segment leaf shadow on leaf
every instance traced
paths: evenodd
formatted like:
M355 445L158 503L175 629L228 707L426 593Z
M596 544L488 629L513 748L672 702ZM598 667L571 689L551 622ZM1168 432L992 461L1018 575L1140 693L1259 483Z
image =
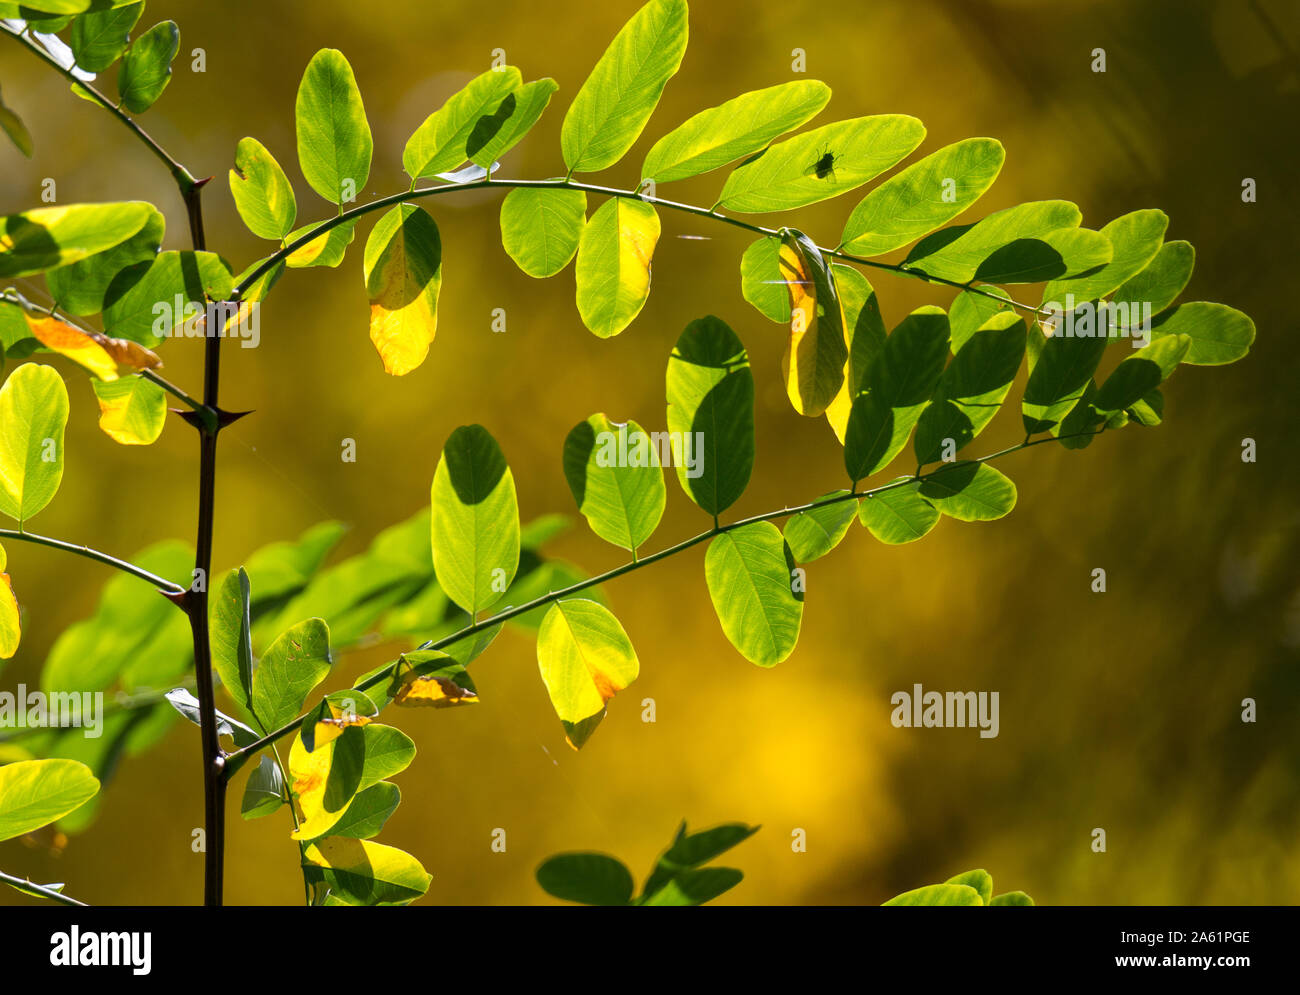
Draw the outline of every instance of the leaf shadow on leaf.
M921 481L918 492L922 497L943 499L965 490L975 478L982 464L974 459L952 464L933 473Z
M345 808L356 794L360 783L365 760L365 741L361 727L349 727L336 742L323 797L323 806L326 811L337 812Z
M594 427L585 420L574 427L565 440L565 466L566 476L578 507L582 508L585 498L587 479L587 469L589 465L590 456L596 445L596 435Z
M444 451L449 479L458 497L464 504L475 505L483 502L490 496L508 469L504 456L485 429L480 426L472 426L466 429L458 429L454 436L460 436L455 446L450 439Z
M59 263L59 245L46 227L30 220L19 213L5 219L4 229L0 236L5 244L15 247L15 253L21 255L24 266L31 269L46 269Z
M472 159L492 141L514 114L517 106L517 98L513 92L504 98L493 113L481 116L475 124L467 140L466 147L467 158Z

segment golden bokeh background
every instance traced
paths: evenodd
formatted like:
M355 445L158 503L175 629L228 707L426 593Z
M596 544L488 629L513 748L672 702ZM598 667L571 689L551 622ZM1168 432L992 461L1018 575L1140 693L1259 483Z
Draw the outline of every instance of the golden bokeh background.
M945 521L921 544L885 548L856 525L838 550L810 568L803 636L792 658L770 671L751 666L725 641L706 595L701 547L605 589L640 653L642 672L580 755L568 749L539 679L531 640L507 632L473 668L483 704L456 712L407 712L391 718L416 740L420 756L397 780L405 799L378 840L411 850L434 876L426 904L546 902L532 870L554 851L591 848L619 855L641 881L683 816L696 828L739 819L764 828L723 860L747 875L724 903L872 903L978 865L1042 903L1291 903L1300 895L1299 572L1293 307L1300 30L1287 0L1097 2L1012 0L752 3L694 0L688 55L636 149L595 182L630 187L649 145L689 115L741 92L790 79L794 47L835 95L816 122L888 111L915 114L929 127L922 153L971 135L997 136L1009 152L1000 180L967 217L1036 198L1074 199L1092 228L1134 208L1161 207L1172 217L1168 238L1194 242L1198 266L1184 299L1224 301L1255 318L1259 337L1248 359L1227 368L1184 367L1167 387L1166 424L1111 434L1081 453L1044 445L1001 462L1021 493L1013 515L984 526ZM626 333L602 342L579 323L571 270L542 283L520 274L500 247L496 191L426 200L443 233L444 269L438 336L426 365L401 380L386 376L369 341L360 255L370 216L339 269L290 270L264 307L260 349L224 349L222 405L257 411L221 436L216 561L222 569L325 518L350 523L340 558L423 505L442 442L457 424L481 422L497 437L516 475L523 517L574 509L559 463L564 434L593 411L662 428L666 355L687 321L710 312L727 320L748 346L757 382L757 469L735 517L805 501L843 484L839 447L825 423L792 412L779 379L784 333L742 301L737 270L746 234L665 210L650 302ZM501 177L557 175L563 110L635 3L255 2L149 2L142 27L171 16L183 32L175 79L142 123L198 175L216 176L204 196L209 244L240 269L267 249L241 227L224 178L242 135L263 140L296 184L300 224L330 214L302 179L294 156L293 97L304 65L319 47L340 47L354 66L375 138L374 167L358 201L406 188L401 147L423 118L502 50L527 78L552 75L562 87L534 132L504 160ZM121 766L93 825L57 855L13 841L0 845L0 868L50 882L91 903L194 903L202 896L202 859L189 845L202 816L197 729L179 722L158 748ZM183 210L168 175L127 131L14 44L1 43L0 86L36 137L32 161L0 149L0 214L37 205L42 178L56 178L60 203L147 198L168 214L168 248L187 248ZM63 364L73 399L65 483L38 530L126 555L163 537L193 538L197 447L191 430L174 418L155 447L118 448L99 432L87 377ZM58 631L90 613L109 571L40 547L5 544L25 614L24 646L0 676L0 688L33 683ZM237 816L242 775L231 794L226 891L230 903L294 903L303 893L286 815L246 823ZM893 728L888 697L912 687L1001 692L1001 734ZM949 304L951 291L870 273L890 328L921 303ZM579 524L552 549L595 573L623 559ZM833 245L856 195L781 216ZM653 548L709 526L669 476L670 504ZM184 339L164 348L168 377L198 389L202 347ZM1020 439L1018 405L1010 402L972 451L989 452ZM662 195L709 205L726 177L725 170L670 186ZM345 656L329 688L392 657L391 645ZM1242 698L1258 700L1258 723L1241 722ZM1108 571L1108 593L1090 592L1094 567ZM639 701L655 698L658 722L641 722ZM1244 177L1258 181L1258 203L1242 203ZM357 463L340 461L342 439L357 440ZM1108 852L1091 852L1093 828L1107 830ZM1258 442L1258 463L1242 463L1244 437ZM206 73L189 70L194 47L206 49ZM1091 72L1092 49L1106 49L1107 72ZM506 309L508 333L490 331L496 307ZM806 830L807 853L791 852L793 830ZM495 828L507 830L507 852L490 850Z

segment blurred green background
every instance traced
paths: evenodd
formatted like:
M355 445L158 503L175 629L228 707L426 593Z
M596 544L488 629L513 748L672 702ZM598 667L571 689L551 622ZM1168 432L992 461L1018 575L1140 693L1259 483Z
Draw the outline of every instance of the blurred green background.
M529 903L547 900L531 876L542 858L564 848L611 851L643 877L683 816L696 828L741 819L764 829L723 860L746 871L727 903L873 903L977 865L1043 903L1291 903L1300 896L1297 648L1300 630L1293 307L1300 30L1290 1L1232 2L730 2L695 0L688 55L636 149L597 181L630 187L649 144L689 115L741 92L790 79L792 48L835 90L822 122L878 112L910 112L929 127L922 153L975 134L999 137L1009 152L1000 180L968 216L1043 197L1076 200L1091 228L1138 207L1162 207L1172 219L1167 237L1195 243L1198 265L1184 300L1217 300L1247 311L1259 325L1254 351L1231 368L1183 368L1168 386L1165 425L1121 431L1078 453L1044 445L1001 462L1021 491L1016 512L993 525L945 523L916 546L884 548L857 525L837 552L811 567L803 637L792 658L769 672L748 664L726 642L707 598L700 549L620 580L606 590L638 649L643 671L580 755L568 749L539 679L532 642L509 632L473 667L483 703L474 709L396 715L421 752L398 781L405 799L379 839L412 851L434 876L426 903ZM225 349L222 404L257 411L221 436L216 562L223 568L324 518L350 523L339 557L424 505L441 443L456 425L480 421L498 438L516 475L523 517L573 509L559 460L566 431L595 410L662 428L666 355L686 322L708 312L724 317L747 343L758 384L756 473L734 516L801 502L842 484L839 448L825 421L799 418L785 400L779 372L785 334L742 301L737 270L745 233L665 211L650 303L626 333L604 342L584 330L574 309L572 269L545 283L521 275L499 246L498 192L430 200L446 255L438 335L426 365L402 380L386 376L369 341L360 254L370 217L339 270L290 270L263 309L261 349ZM505 159L501 176L546 177L562 171L558 132L568 102L635 3L319 3L150 1L142 26L172 16L183 32L175 79L143 123L198 175L216 176L205 194L208 241L239 269L267 250L239 224L225 178L240 136L262 139L296 182L300 224L329 214L301 179L294 154L293 101L301 70L319 47L341 47L354 66L375 136L375 164L360 200L405 188L400 151L413 128L502 49L527 78L552 75L562 87L537 129ZM94 824L59 855L14 841L0 845L0 868L50 881L91 903L193 903L201 897L202 858L189 845L202 816L197 729L181 722L155 750L120 767ZM56 178L60 203L147 198L169 215L168 247L188 247L180 202L165 171L124 129L15 45L0 43L0 86L37 141L32 161L0 149L0 213L36 206L43 177ZM38 527L124 555L164 537L194 538L194 434L174 418L155 447L118 448L99 432L88 378L63 365L73 399L65 485ZM57 632L90 612L110 572L41 548L8 543L10 570L26 613L25 644L0 681L32 684ZM287 816L246 823L236 814L240 777L230 806L227 897L233 903L298 903L302 888ZM889 695L919 682L931 690L999 690L1002 734L892 728ZM922 303L948 304L950 291L873 274L888 326ZM856 198L849 195L788 216L821 242L832 245ZM622 558L580 526L559 539L553 551L598 572ZM669 507L654 547L709 525L669 477ZM198 389L201 347L183 339L164 348L167 376ZM973 449L986 453L1020 439L1018 406L1011 402ZM711 204L725 171L673 185L666 197ZM330 687L392 657L390 646L346 656ZM1239 721L1245 696L1259 701L1257 724ZM657 700L658 723L640 722L641 698ZM1108 570L1108 593L1090 593L1093 568ZM1241 462L1242 438L1257 439L1258 463ZM339 461L343 438L357 439L358 462ZM1258 203L1241 202L1242 178L1258 181ZM508 333L491 334L491 312L506 308ZM1090 851L1093 827L1107 830L1108 853ZM192 48L206 49L207 73L189 71ZM490 850L493 829L507 830L507 853ZM1089 69L1096 47L1107 50L1107 73ZM793 830L807 831L807 853L791 852Z

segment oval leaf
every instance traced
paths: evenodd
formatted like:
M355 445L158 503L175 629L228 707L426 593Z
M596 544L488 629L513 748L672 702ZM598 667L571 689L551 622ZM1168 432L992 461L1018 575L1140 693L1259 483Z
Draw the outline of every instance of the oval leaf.
M641 201L614 196L597 209L581 232L576 261L577 306L584 325L600 338L612 337L627 327L640 311L648 297L651 279L651 261L660 233L660 221L653 207Z
M18 366L0 388L0 512L18 521L20 526L45 507L57 492L63 476L64 456L64 433L69 411L68 395L62 378L50 367L31 363Z
M649 433L634 421L620 424L611 422L604 413L598 413L577 425L566 437L563 453L564 474L578 507L596 534L611 543L634 552L653 534L663 514L666 498L659 450Z
M0 766L0 841L18 837L49 824L69 814L84 804L98 792L100 784L86 765L74 760L57 758L21 761Z
M373 148L372 135L351 66L341 52L334 49L322 49L312 58L305 71L296 97L295 116L298 155L303 174L316 192L329 202L340 205L353 200L368 180Z
M748 660L761 666L770 667L786 659L794 649L800 630L803 604L802 595L792 590L793 557L780 532L770 522L758 522L721 533L710 543L705 560L706 580L717 615L729 640Z
M594 601L574 599L553 603L542 622L537 637L537 657L542 678L555 711L565 730L567 740L574 749L581 749L605 715L607 702L637 678L639 663L634 649L619 621L610 611Z
M431 532L433 561L438 582L449 598L472 616L498 601L514 577L519 563L520 540L518 508L513 476L494 438L480 425L456 428L444 447L431 487Z
M561 133L562 154L570 173L598 171L614 164L633 146L652 114L667 82L678 71L687 43L688 32L686 0L650 0L619 31L573 100L564 120Z
M229 184L240 217L252 233L264 239L280 241L292 230L297 214L296 199L289 181L273 155L256 139L246 136L237 144L235 167L229 171Z
M500 224L504 248L521 270L535 278L551 277L561 271L576 254L586 218L586 195L584 191L538 188L517 188L510 191L502 203Z
M441 245L439 229L428 212L412 204L400 204L385 214L373 229L365 247L364 272L371 310L370 337L384 364L385 371L396 376L405 375L421 365L436 334L438 297L441 285Z
M176 24L169 20L155 25L134 40L127 51L118 75L118 89L123 106L132 113L140 113L148 109L159 97L170 81L172 75L171 64L179 49L180 32Z

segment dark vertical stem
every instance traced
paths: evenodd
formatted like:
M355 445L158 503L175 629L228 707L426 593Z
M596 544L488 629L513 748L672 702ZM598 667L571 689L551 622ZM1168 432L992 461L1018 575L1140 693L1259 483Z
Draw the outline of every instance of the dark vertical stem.
M215 695L209 631L208 590L210 586L214 529L217 437L221 423L214 419L198 426L200 440L198 514L195 566L196 576L202 578L201 590L190 590L186 604L192 635L195 664L196 695L199 702L205 802L205 906L221 906L223 897L226 779L223 772L225 758L220 748L216 720ZM212 413L218 409L220 358L220 338L210 326L205 342L203 404ZM202 182L185 187L184 192L194 250L205 250L201 202Z

